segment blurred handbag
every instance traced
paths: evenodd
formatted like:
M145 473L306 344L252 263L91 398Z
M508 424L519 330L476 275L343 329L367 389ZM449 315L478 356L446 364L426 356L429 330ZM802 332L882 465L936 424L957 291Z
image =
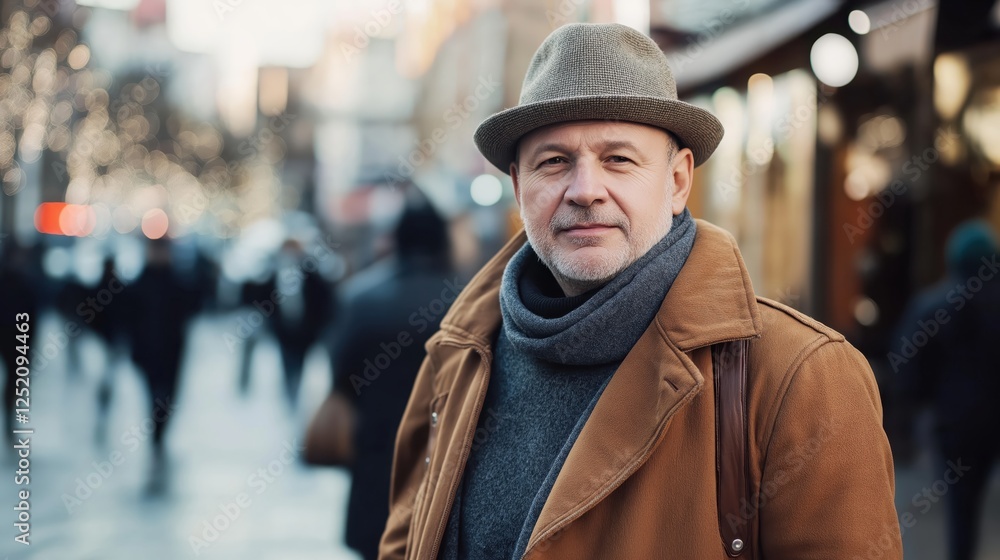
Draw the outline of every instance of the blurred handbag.
M346 396L334 390L321 405L308 426L305 439L304 461L308 464L320 466L334 466L345 467L350 466L354 459L355 453L354 436L356 420L356 413L354 405Z

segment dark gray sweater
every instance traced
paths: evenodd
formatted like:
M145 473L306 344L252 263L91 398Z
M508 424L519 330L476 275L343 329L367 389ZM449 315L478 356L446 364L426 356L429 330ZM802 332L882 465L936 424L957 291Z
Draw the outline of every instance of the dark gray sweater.
M570 449L618 365L648 326L691 250L695 235L695 224L686 211L675 219L671 231L647 253L604 286L572 298L564 297L553 277L527 244L512 258L505 271L501 289L502 327L495 342L491 377L471 453L449 519L439 556L442 560L517 560L524 552L532 529Z

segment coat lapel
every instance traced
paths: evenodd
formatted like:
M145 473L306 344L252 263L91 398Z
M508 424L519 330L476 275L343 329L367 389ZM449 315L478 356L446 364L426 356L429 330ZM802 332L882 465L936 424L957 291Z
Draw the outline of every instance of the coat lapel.
M722 341L760 336L761 322L749 276L731 236L720 228L699 220L695 243L688 259L660 307L656 317L621 364L602 394L565 461L535 525L526 552L595 505L621 484L646 461L659 441L670 418L702 390L706 378L685 352Z
M654 323L642 336L611 379L597 403L565 461L535 525L527 549L548 537L557 529L584 513L616 488L648 458L667 422L675 412L700 391L705 379L695 365L665 338L659 327Z

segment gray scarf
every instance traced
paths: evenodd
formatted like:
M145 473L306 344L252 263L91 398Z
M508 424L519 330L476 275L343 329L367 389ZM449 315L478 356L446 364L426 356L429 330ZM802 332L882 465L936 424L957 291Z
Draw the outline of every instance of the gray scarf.
M594 291L581 305L559 317L547 318L532 312L523 304L518 281L529 267L542 265L531 245L527 242L510 260L502 277L500 293L501 310L505 334L519 351L546 361L567 365L594 365L621 362L650 324L674 280L686 261L695 240L696 224L687 209L674 218L670 231L645 254L603 286Z

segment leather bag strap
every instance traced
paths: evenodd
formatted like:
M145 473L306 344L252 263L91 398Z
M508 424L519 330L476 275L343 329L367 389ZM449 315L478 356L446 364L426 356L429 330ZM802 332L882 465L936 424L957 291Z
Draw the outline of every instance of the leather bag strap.
M749 448L747 424L747 359L749 339L742 339L717 344L712 347L712 355L716 402L716 464L719 525L723 545L729 557L753 560L755 544L751 538L753 521L745 515L751 503L749 479Z

